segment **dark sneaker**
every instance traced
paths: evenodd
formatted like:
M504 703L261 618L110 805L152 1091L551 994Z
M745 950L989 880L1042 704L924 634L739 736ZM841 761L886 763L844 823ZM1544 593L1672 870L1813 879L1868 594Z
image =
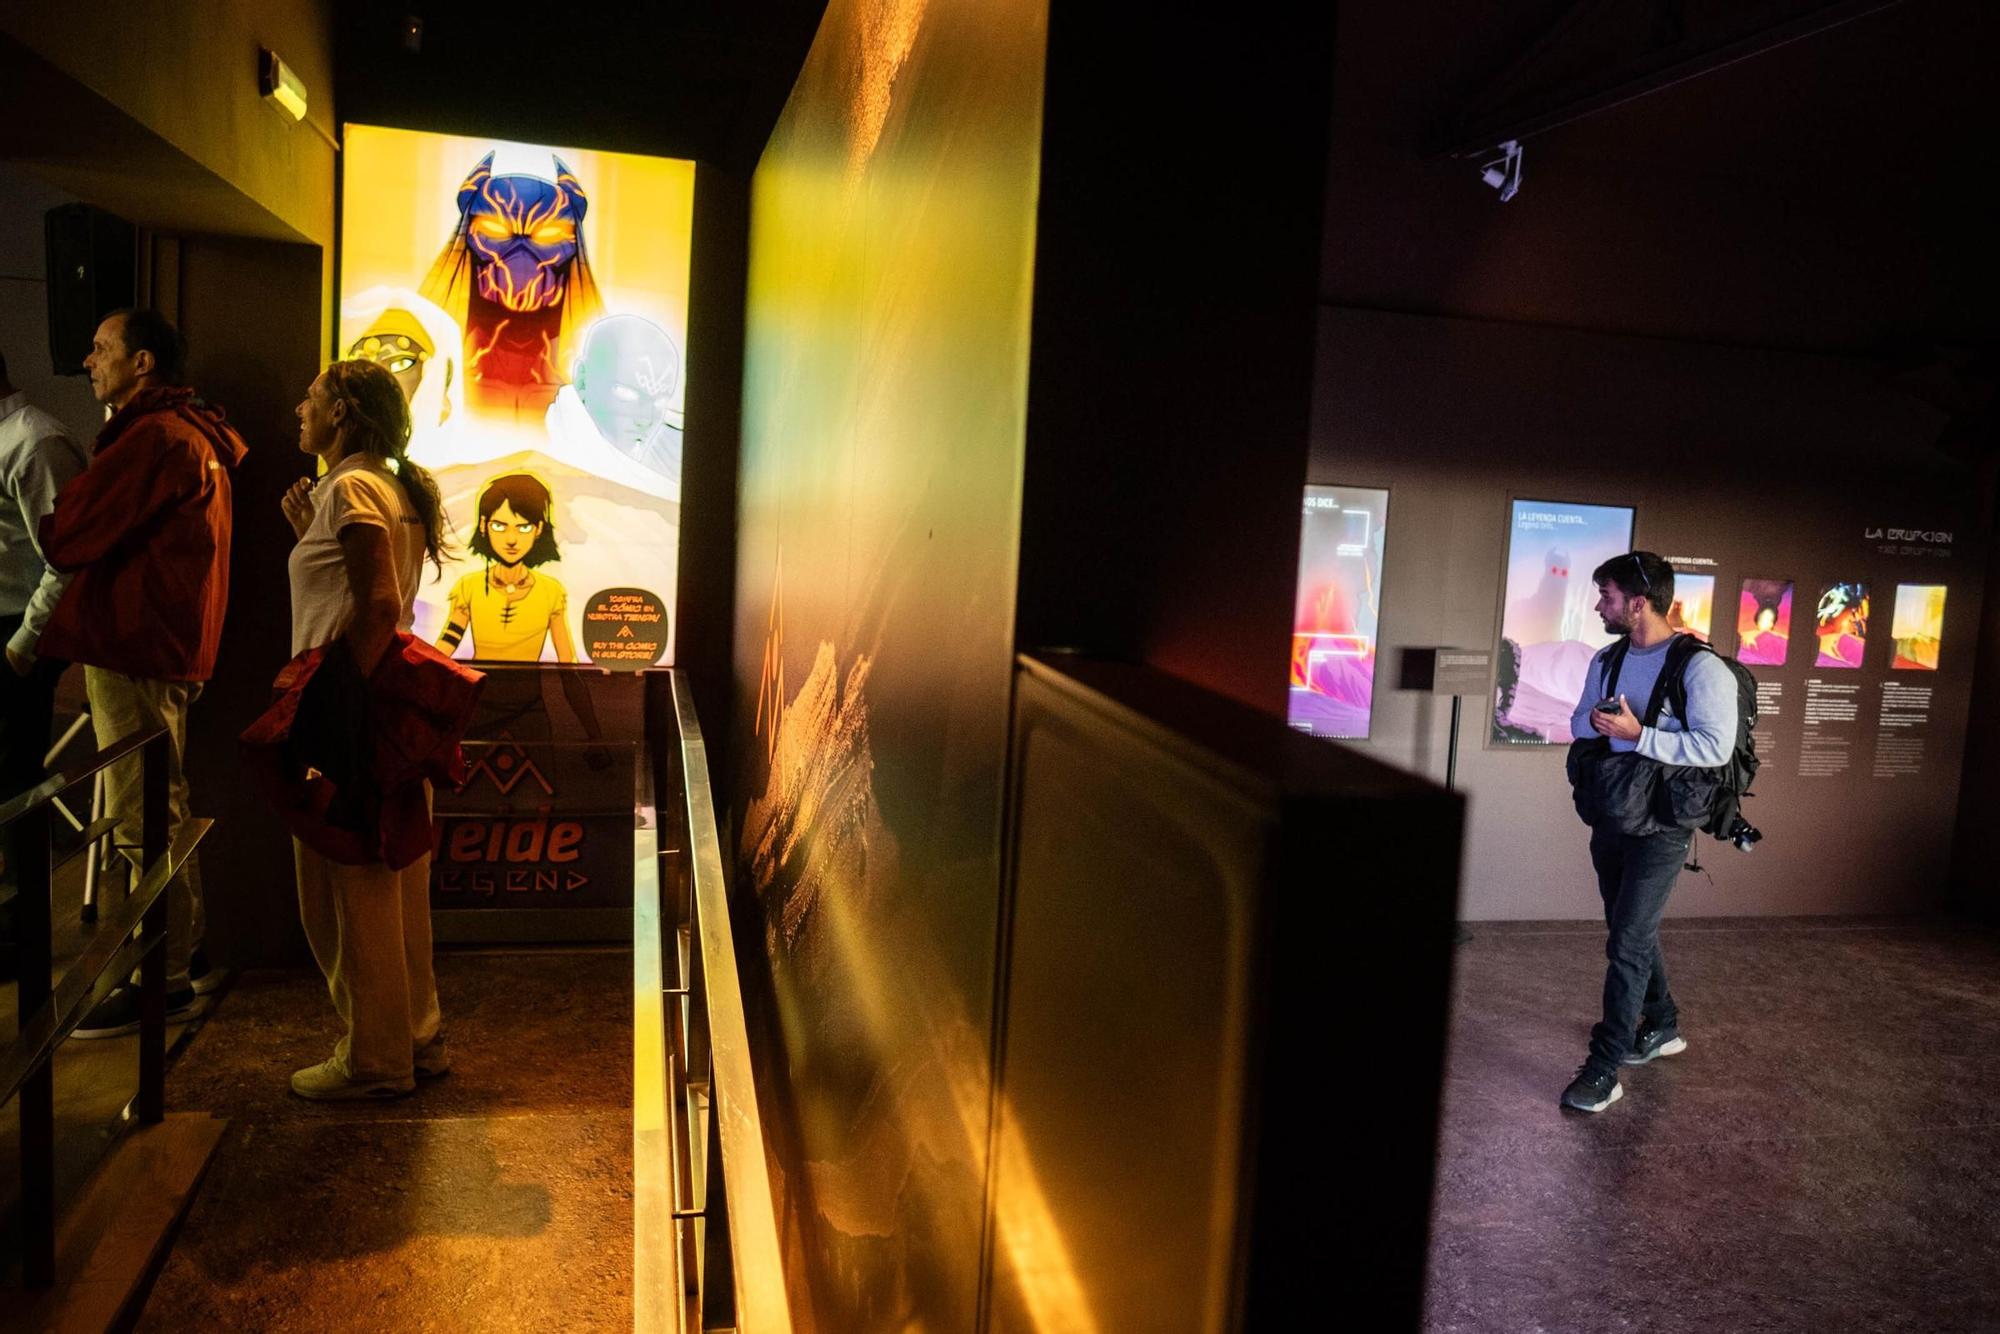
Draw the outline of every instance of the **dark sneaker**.
M449 1073L452 1068L444 1034L439 1033L433 1040L413 1053L413 1076L420 1081L439 1078Z
M1588 1113L1600 1112L1622 1097L1622 1088L1614 1072L1596 1074L1585 1065L1565 1090L1560 1099L1560 1106Z
M189 977L193 991L199 995L208 995L220 990L229 980L230 973L228 969L212 965L203 948L198 946L192 952L189 967Z
M1631 1050L1622 1058L1625 1065L1642 1065L1658 1057L1676 1055L1686 1050L1688 1044L1678 1032L1676 1025L1659 1026L1649 1023L1643 1023L1636 1036Z
M137 1032L140 1026L140 995L137 986L121 983L93 1009L71 1036L80 1039L110 1038ZM166 996L166 1019L169 1025L185 1022L201 1013L202 1005L191 987L177 991L169 991Z

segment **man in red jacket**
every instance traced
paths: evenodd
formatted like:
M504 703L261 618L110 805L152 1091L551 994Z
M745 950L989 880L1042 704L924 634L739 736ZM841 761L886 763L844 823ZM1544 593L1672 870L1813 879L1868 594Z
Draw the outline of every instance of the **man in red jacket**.
M39 532L48 564L74 576L42 637L42 652L83 665L97 743L104 748L135 732L165 726L171 735L168 786L170 839L189 814L184 762L188 711L212 673L226 604L232 513L230 473L247 450L222 413L180 384L186 348L177 330L156 311L125 309L102 320L86 363L95 396L113 412L98 437L90 465L64 488ZM204 932L199 870L192 859L169 887L166 957L169 1021L193 1015L198 995L221 981L195 954ZM106 812L119 822L117 841L136 848L140 840L141 768L136 756L106 773ZM115 1036L138 1028L137 989L122 983L74 1032L80 1038Z

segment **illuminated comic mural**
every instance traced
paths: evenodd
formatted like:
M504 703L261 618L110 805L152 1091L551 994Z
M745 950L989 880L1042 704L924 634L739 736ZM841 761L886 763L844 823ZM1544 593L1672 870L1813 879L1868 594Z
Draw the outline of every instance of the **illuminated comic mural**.
M1376 661L1384 534L1389 493L1378 489L1309 485L1305 490L1294 626L1290 659L1288 720L1294 728L1316 735L1340 738L1365 738L1369 732Z
M1743 664L1757 666L1783 666L1788 654L1794 586L1793 581L1772 579L1745 579L1742 584L1739 601L1737 658Z
M1940 657L1946 589L1945 585L1921 585L1901 584L1897 587L1892 619L1892 635L1894 650L1891 667L1897 670L1937 670Z
M1867 584L1856 581L1838 581L1823 586L1816 612L1816 629L1818 652L1814 666L1824 668L1860 668L1865 656L1870 605Z
M1710 642L1716 579L1714 575L1675 572L1674 593L1668 617L1670 627L1676 631L1692 634L1704 643Z
M633 666L586 614L606 593L655 604L671 618L677 559L693 165L689 162L352 125L345 128L338 356L376 360L397 376L413 409L411 457L435 471L454 532L455 561L419 590L416 633L461 657L504 662L594 662ZM654 642L662 664L672 662L672 623Z
M1499 643L1496 654L1495 702L1489 745L1565 745L1571 740L1570 717L1584 688L1592 655L1611 640L1594 608L1599 594L1590 574L1609 558L1631 549L1634 511L1630 508L1518 499L1510 507L1508 556Z

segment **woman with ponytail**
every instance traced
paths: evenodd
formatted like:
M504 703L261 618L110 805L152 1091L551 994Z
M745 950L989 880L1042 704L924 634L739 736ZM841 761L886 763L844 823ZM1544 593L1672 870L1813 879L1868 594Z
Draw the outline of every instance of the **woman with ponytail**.
M314 381L299 408L301 450L326 464L319 481L301 478L286 494L281 506L298 539L289 559L294 655L320 648L349 655L363 680L373 673L399 631L409 631L424 562L441 568L446 547L439 491L428 473L405 456L411 430L409 408L393 375L378 363L354 360L335 363ZM293 1092L312 1099L385 1098L408 1093L416 1081L448 1070L432 965L428 854L397 870L384 862L348 865L294 839L301 913L307 936L347 1031L330 1059L292 1075Z

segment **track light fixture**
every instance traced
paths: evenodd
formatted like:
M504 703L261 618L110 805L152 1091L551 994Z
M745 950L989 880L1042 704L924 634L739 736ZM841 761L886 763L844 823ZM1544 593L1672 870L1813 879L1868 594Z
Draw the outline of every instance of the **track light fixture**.
M1500 202L1510 201L1518 192L1522 182L1523 150L1519 140L1509 140L1498 145L1502 156L1483 163L1480 170L1481 178L1485 184L1499 191Z

